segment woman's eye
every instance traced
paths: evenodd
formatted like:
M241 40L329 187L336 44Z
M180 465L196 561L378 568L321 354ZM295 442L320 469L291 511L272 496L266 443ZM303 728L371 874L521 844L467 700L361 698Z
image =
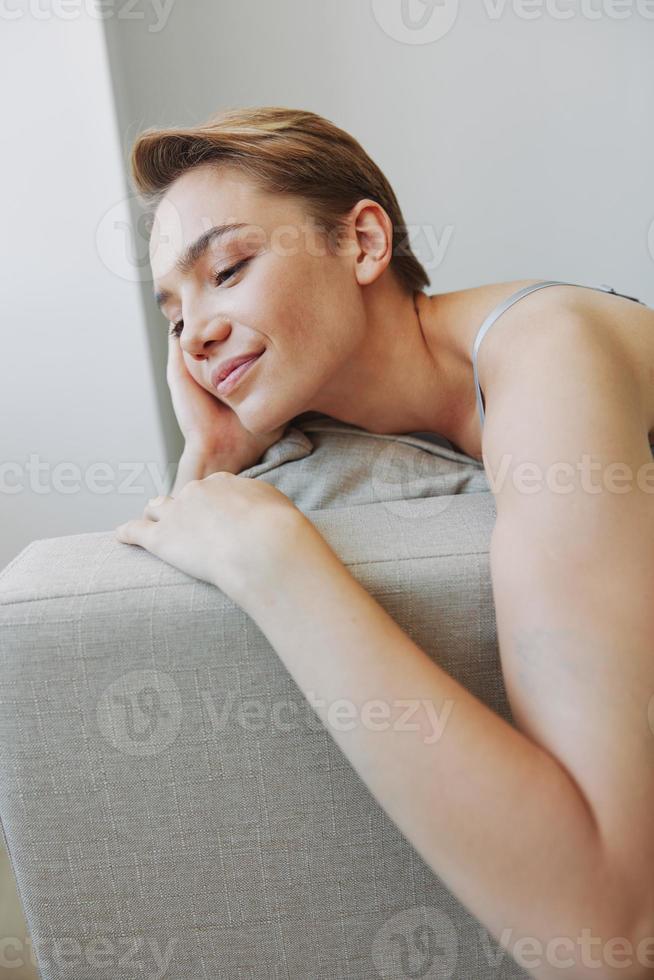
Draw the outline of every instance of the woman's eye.
M224 281L230 279L242 267L250 260L246 259L240 261L235 265L221 272L212 274L212 280L214 285L218 286Z
M223 282L229 279L244 266L245 266L250 259L243 259L235 265L221 272L213 274L211 278L214 285L219 286ZM179 338L183 329L183 319L171 325L169 333Z

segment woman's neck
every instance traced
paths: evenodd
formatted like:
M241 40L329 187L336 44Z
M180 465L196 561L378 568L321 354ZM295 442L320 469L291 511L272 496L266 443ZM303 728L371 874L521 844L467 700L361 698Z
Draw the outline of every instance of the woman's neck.
M475 404L470 357L455 343L446 294L430 296L416 291L411 297L405 294L391 302L385 296L382 302L371 301L367 308L368 328L363 342L338 373L320 392L304 416L315 411L379 434L396 434L423 431L437 433L456 444L460 434L466 427Z

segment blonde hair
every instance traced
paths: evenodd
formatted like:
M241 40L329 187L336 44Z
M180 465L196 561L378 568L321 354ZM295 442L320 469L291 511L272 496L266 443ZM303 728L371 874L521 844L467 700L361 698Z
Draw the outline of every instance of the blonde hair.
M398 201L386 177L354 138L328 120L312 112L273 106L229 109L210 117L205 123L189 128L149 128L139 134L132 147L130 161L133 189L152 216L170 184L185 171L208 162L225 162L240 168L259 188L271 193L289 193L301 198L308 214L331 240L345 228L347 212L362 198L372 199L382 206L391 220L393 232L391 267L403 289L410 293L421 290L429 283L429 278L407 242L407 231Z

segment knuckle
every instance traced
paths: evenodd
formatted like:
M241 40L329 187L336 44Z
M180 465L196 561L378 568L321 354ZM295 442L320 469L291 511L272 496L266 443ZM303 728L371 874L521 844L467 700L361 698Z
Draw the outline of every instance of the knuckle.
M197 479L191 479L185 483L179 492L178 496L181 497L188 494L189 492L193 492L193 488L198 486L201 481Z

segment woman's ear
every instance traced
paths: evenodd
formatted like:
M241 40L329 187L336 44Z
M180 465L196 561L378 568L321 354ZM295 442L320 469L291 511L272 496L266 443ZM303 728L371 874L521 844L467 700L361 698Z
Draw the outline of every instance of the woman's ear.
M365 199L357 203L352 212L354 270L360 285L367 285L379 278L391 261L393 245L393 231L391 219L381 205L369 199Z

